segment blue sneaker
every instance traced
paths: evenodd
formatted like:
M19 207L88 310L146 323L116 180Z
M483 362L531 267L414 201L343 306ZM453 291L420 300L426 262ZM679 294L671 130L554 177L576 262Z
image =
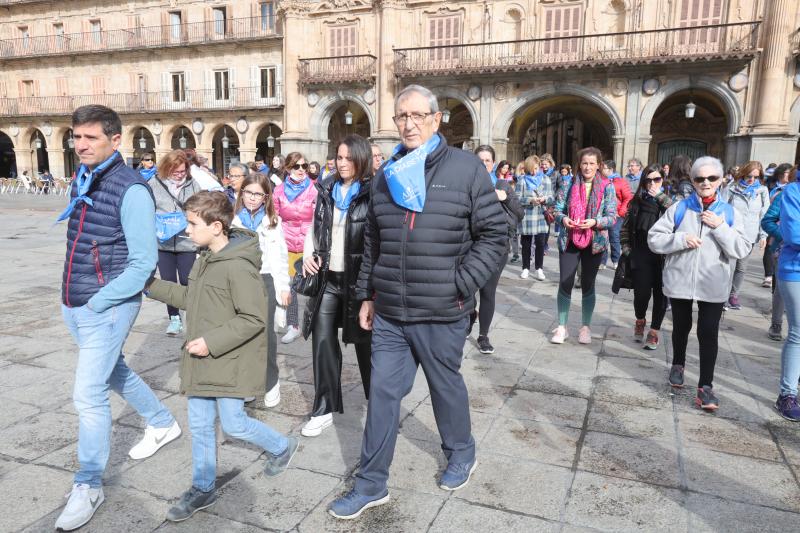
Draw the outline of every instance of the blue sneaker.
M448 465L440 480L439 486L443 490L454 491L466 486L469 481L472 474L478 465L476 459L471 463L452 463Z
M794 395L780 395L775 404L775 408L781 415L784 418L791 421L800 421L800 406L798 406L797 397Z
M181 319L179 315L175 315L170 317L170 322L166 330L166 335L171 336L176 336L181 333L183 328Z
M387 489L383 495L377 496L366 496L359 493L354 489L343 496L333 501L330 505L328 511L335 518L347 520L358 518L364 510L381 505L389 502L389 494Z

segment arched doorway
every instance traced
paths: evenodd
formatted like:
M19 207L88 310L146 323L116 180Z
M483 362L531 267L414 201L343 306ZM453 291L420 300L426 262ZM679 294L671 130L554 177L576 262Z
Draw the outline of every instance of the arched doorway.
M74 141L72 133L72 129L68 129L62 136L62 146L64 157L64 169L65 177L69 177L73 175L77 169L76 160L77 162L76 155L74 151Z
M133 153L133 159L130 163L135 168L137 168L144 153L155 153L155 140L151 132L146 127L138 127L133 129L134 134L132 143Z
M282 134L282 129L273 124L267 124L259 130L256 141L256 154L262 156L265 163L269 166L274 155L282 154L280 138Z
M649 161L662 163L669 162L674 155L683 154L694 159L703 155L709 155L724 160L725 138L728 131L728 118L720 102L714 95L702 90L683 90L675 93L666 98L657 109L651 122L650 132L652 136L649 153ZM689 118L691 107L687 111L687 104L694 104L693 117Z
M4 133L0 131L0 177L16 177L17 173L16 156L14 149L13 143L10 137Z
M439 131L445 138L450 146L466 149L472 149L471 143L474 131L474 126L471 114L465 105L461 102L457 100L439 98L440 109L444 115L440 124ZM445 123L445 118L449 119Z
M614 148L612 139L614 127L611 119L605 111L593 103L579 96L569 95L558 95L534 101L515 115L508 132L508 148L507 159L515 164L529 155L550 153L558 164L570 164L574 166L577 151L588 146L594 146L600 149L605 158L614 158Z
M49 170L49 157L47 151L47 145L45 137L40 130L36 129L31 133L30 145L33 156L31 161L36 163L36 168L32 169L34 177L36 172L40 173L46 170Z
M239 162L239 145L240 143L238 135L232 126L224 125L218 128L214 135L212 143L213 153L213 170L220 177L226 174L231 163Z
M192 149L196 148L196 142L193 134L190 129L185 126L180 126L174 130L171 139L171 149L175 150L178 149Z
M332 113L328 127L328 155L333 154L340 141L346 136L350 134L358 134L365 138L369 138L371 132L370 121L364 110L359 105L348 102L342 102L342 104Z

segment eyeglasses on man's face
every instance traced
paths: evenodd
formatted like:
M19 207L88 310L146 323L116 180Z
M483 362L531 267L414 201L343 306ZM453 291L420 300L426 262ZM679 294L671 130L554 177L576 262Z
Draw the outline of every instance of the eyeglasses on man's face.
M244 178L244 174L229 174L228 177L232 180L237 180L242 179Z
M415 125L419 126L422 125L427 117L435 114L437 112L428 112L426 113L409 113L398 115L392 117L393 121L399 126L403 126L408 123L409 118Z

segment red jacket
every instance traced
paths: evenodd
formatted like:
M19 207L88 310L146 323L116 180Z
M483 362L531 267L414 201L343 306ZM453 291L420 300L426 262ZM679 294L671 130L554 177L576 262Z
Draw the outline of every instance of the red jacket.
M609 178L615 189L617 200L617 211L618 217L622 218L626 216L629 204L633 197L633 194L631 190L630 185L627 180L618 174L614 174Z

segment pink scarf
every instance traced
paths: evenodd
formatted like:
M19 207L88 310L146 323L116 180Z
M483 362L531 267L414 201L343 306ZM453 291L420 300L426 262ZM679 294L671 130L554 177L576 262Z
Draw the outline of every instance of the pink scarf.
M576 224L581 223L584 219L586 215L589 200L587 195L584 181L580 175L573 180L573 185L570 193L568 215L571 220ZM585 249L592 241L592 229L575 229L569 230L569 238L578 249Z

